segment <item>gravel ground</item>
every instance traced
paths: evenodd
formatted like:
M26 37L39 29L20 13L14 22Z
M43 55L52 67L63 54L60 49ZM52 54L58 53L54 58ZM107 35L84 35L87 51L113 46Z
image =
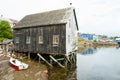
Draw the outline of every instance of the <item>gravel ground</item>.
M44 72L46 71L44 70L47 70L46 66L37 62L32 61L28 60L21 60L24 62L28 64L29 64L29 68L25 70L18 71L11 67L10 63L9 62L9 58L2 55L0 57L0 80L48 80L48 74Z

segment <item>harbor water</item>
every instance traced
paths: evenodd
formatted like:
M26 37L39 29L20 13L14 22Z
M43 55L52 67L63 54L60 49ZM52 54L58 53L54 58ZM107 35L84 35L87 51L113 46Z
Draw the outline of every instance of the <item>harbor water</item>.
M38 63L38 61L33 61L32 59L32 62L26 61L26 63L28 63L30 67L26 70L21 71L17 71L11 67L10 66L8 62L9 61L4 61L4 64L0 63L0 80L33 80L120 80L120 48L118 47L96 47L94 48L93 47L83 50L80 51L76 53L77 57L77 61L76 65L77 67L70 70L65 70L59 67L55 67L51 68L50 67L43 64ZM47 69L48 70L48 74L47 75L42 72Z
M103 47L89 48L88 49L79 51L76 55L77 55L77 68L71 71L68 71L65 75L65 72L63 71L58 71L60 70L59 68L55 69L53 69L54 73L58 73L56 72L60 73L55 75L50 74L52 75L52 79L49 80L120 80L120 48L118 47L105 47L101 46ZM63 75L64 73L64 77ZM54 78L55 77L57 78Z
M120 80L120 59L119 61L120 57L120 48L118 47L101 47L97 48L88 48L87 50L81 51L77 54L77 80Z

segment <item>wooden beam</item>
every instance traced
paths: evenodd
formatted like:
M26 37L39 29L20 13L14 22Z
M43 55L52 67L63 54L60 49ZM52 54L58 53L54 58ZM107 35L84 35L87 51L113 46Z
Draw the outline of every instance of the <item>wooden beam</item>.
M66 58L70 63L71 64L72 64L68 56L66 56Z
M75 64L75 53L73 51L72 56L73 54L73 60Z
M37 54L38 56L50 66L52 67L52 65L43 57L38 53Z
M50 58L60 66L60 67L65 68L64 66L57 61L54 57L50 55Z
M65 68L68 69L68 60L66 59L64 63Z
M58 58L60 59L55 59L58 61L64 60L64 58Z
M28 59L30 59L30 52L28 52Z
M39 56L39 64L41 60Z

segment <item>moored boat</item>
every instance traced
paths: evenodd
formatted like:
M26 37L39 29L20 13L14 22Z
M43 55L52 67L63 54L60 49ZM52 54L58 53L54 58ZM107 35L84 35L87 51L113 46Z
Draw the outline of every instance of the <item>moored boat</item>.
M20 70L27 69L28 68L28 64L22 62L17 59L13 58L10 58L10 62L11 66L15 68L16 70Z

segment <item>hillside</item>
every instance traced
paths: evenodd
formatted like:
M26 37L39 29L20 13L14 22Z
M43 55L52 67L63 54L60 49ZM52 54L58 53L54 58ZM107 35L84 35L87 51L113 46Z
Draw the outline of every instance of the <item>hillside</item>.
M92 46L94 44L92 42L86 39L82 38L78 38L78 50L82 50L87 48L88 47Z

